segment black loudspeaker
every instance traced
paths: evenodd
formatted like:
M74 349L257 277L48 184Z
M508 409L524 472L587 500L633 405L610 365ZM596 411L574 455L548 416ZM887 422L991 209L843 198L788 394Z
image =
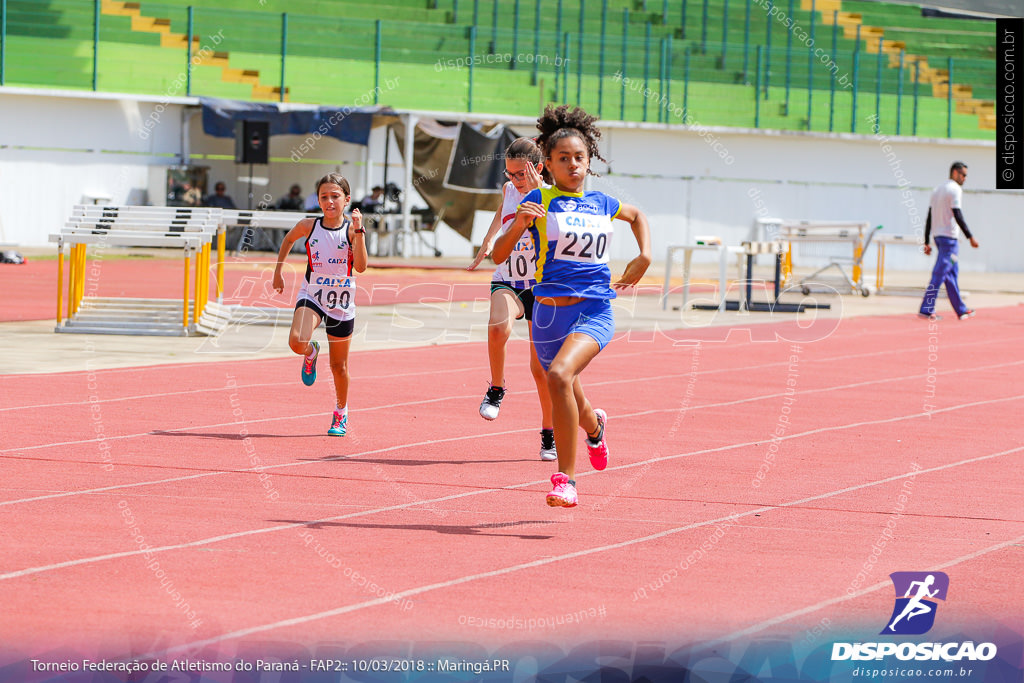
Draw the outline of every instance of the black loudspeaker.
M268 164L269 156L269 122L265 121L243 120L237 120L235 127L235 162L247 164Z

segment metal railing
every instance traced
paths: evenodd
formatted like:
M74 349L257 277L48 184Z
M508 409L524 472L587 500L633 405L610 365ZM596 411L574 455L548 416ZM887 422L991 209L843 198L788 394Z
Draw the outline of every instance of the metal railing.
M882 38L845 38L836 14L828 24L815 12L804 12L800 23L789 27L770 18L764 6L793 8L793 1L753 0L737 4L722 0L658 1L635 3L641 9L615 8L609 0L559 0L542 8L539 0L492 3L447 0L443 22L416 22L233 10L142 2L142 20L104 12L102 0L54 0L45 4L0 0L0 85L32 85L168 95L204 95L242 99L275 99L339 105L384 104L405 108L534 115L546 102L577 104L606 119L780 129L994 139L994 129L983 128L995 90L993 60L965 57L925 63L885 44ZM954 76L972 87L948 87L945 80Z

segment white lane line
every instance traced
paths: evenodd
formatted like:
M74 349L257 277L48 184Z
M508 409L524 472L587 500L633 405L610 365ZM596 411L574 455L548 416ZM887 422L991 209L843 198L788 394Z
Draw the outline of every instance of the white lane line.
M887 580L864 588L854 593L826 599L812 605L780 615L733 633L711 642L701 645L701 649L710 649L718 645L759 632L798 617L815 612L829 606L857 598L877 590L892 586L892 582ZM1024 536L1020 536L949 561L931 568L930 571L938 571L981 556L993 552L1024 542Z
M165 398L173 396L187 396L207 392L220 392L228 389L224 385L200 389L143 394L100 399L96 401L85 399L80 401L16 406L0 408L0 413L19 410L31 410L103 404L154 398ZM920 351L917 347L903 346L897 348L804 360L809 363L831 363L836 361L857 359ZM691 374L706 375L749 371L787 365L788 361L783 360L748 366L733 366L702 370ZM357 380L364 381L430 375L437 375L435 370L383 375L359 376ZM617 354L615 358L669 354L676 355L686 346L659 350L655 349L639 352ZM269 383L239 384L231 390L285 386L294 385L293 380ZM955 349L1000 343L1016 339L1006 338L952 345L946 348ZM485 366L449 368L446 372L478 372L484 370ZM659 375L653 379L669 379L688 376L692 373L682 373L670 375ZM529 363L506 362L506 368L527 367ZM155 369L169 366L146 366L138 370ZM205 368L212 366L207 363L193 364ZM470 398L474 395L450 398ZM596 382L587 384L600 385Z
M241 474L317 464L325 461L300 461L233 470L218 470L210 472L89 489L49 494L0 502L0 507L36 501L105 492L111 490L185 481L198 478L226 474ZM404 444L351 454L342 459L348 459L435 444L494 437L533 431L529 428L462 436ZM802 391L794 395L828 392L839 389L914 379L919 379L924 375L914 375L897 378L888 378ZM688 407L689 411L723 407L784 396L785 392ZM295 416L276 417L245 421L245 425L282 420L302 419L320 416L320 413ZM610 416L621 419L675 411L679 408L673 407ZM1001 399L964 404L933 410L931 414L940 413L955 409L1020 398L1014 396ZM927 415L927 413L916 413L905 416L835 427L841 429L850 426L858 426L882 423ZM728 445L705 451L681 454L687 456L761 444L762 440L742 444ZM240 424L233 422L194 427L166 430L169 432L220 427ZM780 437L780 441L821 432L820 429ZM109 437L106 440L126 439L148 436L148 433ZM981 368L962 368L949 371L943 375L964 372L975 372ZM45 447L61 445L77 445L99 441L94 439L63 444L51 444ZM614 470L637 466L643 463L635 463L610 468ZM1024 361L988 366L994 368L1024 363ZM374 409L385 409L402 406L407 404L395 404ZM45 446L38 446L12 450L36 450ZM833 427L822 428L830 431ZM668 458L683 456L664 456Z
M690 524L632 539L578 551L555 557L544 558L507 567L455 578L406 590L388 597L375 599L320 612L238 630L218 636L173 647L159 652L146 654L144 658L158 657L183 649L200 648L227 640L240 638L259 633L341 615L438 590L554 563L641 544L690 530L767 512L781 508L794 507L862 489L928 473L999 457L1024 450L1024 446L1013 449L931 468L917 470L777 505L760 507L741 513ZM1013 544L1016 539L993 547L998 548Z
M722 402L689 406L688 410L722 407L790 395L802 395L886 383L927 378L927 374L897 376L814 389L807 389L791 394L782 393L767 394ZM12 453L118 440L141 438L153 435L151 431L124 435L41 444L4 449L0 449L0 457ZM240 423L235 421L160 430L168 433L209 429L222 427L321 417L322 413L316 413L253 419ZM417 406L478 397L479 394L453 395L360 408L360 412L367 412ZM587 386L603 386L669 380L690 376L694 373L680 373L672 375L661 374L652 376L590 382ZM935 374L942 376L1010 367L1024 364L1024 360L969 368L956 368ZM753 369L763 369L767 365L742 368L729 368L729 373ZM632 415L644 415L670 411L676 409L665 409L636 413ZM510 392L510 395L533 394L533 388ZM234 387L219 387L215 391L234 391ZM787 365L786 361L769 365ZM723 372L727 370L715 370L707 372Z
M460 498L528 487L547 483L546 478L497 488L481 489L430 499L371 509L307 522L252 529L185 543L141 550L135 550L77 559L0 574L0 581L62 568L94 563L110 559L196 547L231 539L290 529L300 526L320 524L396 510L437 503ZM680 458L725 451L759 444L761 442L749 442L740 444L731 444L693 452L657 457L608 469L613 471L648 465ZM810 435L927 416L925 412L906 416L854 423L840 426L820 428L802 433L784 436L779 440L788 440ZM958 464L972 462L1024 450L1023 446L989 456L962 461ZM990 404L998 401L1023 399L1024 395L968 404L960 407L970 407ZM580 474L577 478L597 474L594 470ZM945 465L921 471L935 471L953 465ZM405 448L404 445L387 448L383 451ZM932 413L947 412L955 408L947 408ZM865 485L858 485L846 490L855 490ZM805 500L814 500L820 496Z

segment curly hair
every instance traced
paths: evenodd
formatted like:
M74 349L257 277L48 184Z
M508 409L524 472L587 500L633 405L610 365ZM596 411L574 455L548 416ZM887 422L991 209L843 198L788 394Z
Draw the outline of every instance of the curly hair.
M590 157L607 162L599 153L598 142L602 134L596 125L597 117L591 115L581 108L575 107L570 110L568 104L555 107L548 105L537 122L537 127L541 134L535 140L548 158L558 141L567 137L575 136L581 139ZM594 173L588 167L588 174L599 175Z

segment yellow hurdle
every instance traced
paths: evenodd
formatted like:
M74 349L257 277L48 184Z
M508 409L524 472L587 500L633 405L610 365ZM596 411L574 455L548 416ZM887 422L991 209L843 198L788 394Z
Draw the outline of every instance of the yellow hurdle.
M205 313L205 309L209 301L209 290L210 268L212 249L212 243L205 243L204 248L205 254L204 258L205 266L204 265L205 282L203 290L203 310Z
M853 256L854 260L852 270L853 275L852 278L855 283L861 283L862 270L860 265L863 252L863 244L861 239L858 239L854 247L854 254Z
M83 243L80 246L80 261L78 285L78 295L75 309L77 313L81 306L84 296L85 283L87 266L87 245Z
M64 258L63 245L61 242L58 249L58 288L57 309L56 320L57 326L60 326L62 319L62 315L61 311L63 302L63 272Z
M793 249L792 242L788 242L786 251L783 258L781 283L783 286L787 285L792 274L793 266L792 251Z
M879 240L877 250L876 277L876 291L881 292L883 288L884 272L885 244Z
M196 251L195 268L195 278L193 304L193 318L198 321L201 311L202 266L202 249L201 247Z
M218 303L222 301L222 297L224 286L224 262L226 242L226 231L222 229L218 232L217 239L217 280L216 293Z
M195 318L197 322L204 311L208 300L209 280L209 263L211 251L209 243L204 243L200 249L197 260L197 275L195 305Z
M69 286L71 290L69 294L68 309L68 316L69 318L78 312L84 293L84 284L86 257L85 249L87 245L81 244L75 244L72 249L72 265L71 276L69 280Z
M68 261L69 272L68 277L68 296L66 306L66 318L70 318L73 313L73 292L76 267L76 245L70 245Z
M76 295L76 287L78 264L78 244L71 244L69 251L69 268L68 291L68 298L66 308L66 317L69 318L74 314L74 303Z
M189 323L189 283L191 260L189 251L186 249L184 260L184 282L183 305L183 327L187 330Z

